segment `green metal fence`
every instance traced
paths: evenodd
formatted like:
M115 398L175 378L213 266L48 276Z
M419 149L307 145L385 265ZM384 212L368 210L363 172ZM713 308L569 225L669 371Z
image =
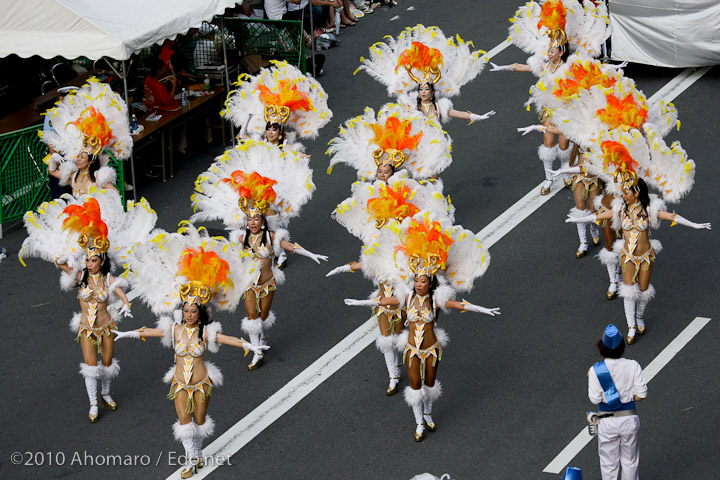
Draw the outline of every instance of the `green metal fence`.
M241 58L251 55L260 55L284 60L298 67L302 72L306 74L305 46L302 21L247 19L231 17L226 17L223 22L233 40Z
M0 224L21 219L26 211L33 210L44 201L50 200L50 190L47 182L48 178L47 167L43 160L47 153L47 147L38 136L38 126L32 126L27 128L0 135ZM108 164L117 171L117 186L125 206L125 198L123 171L123 164L111 156Z

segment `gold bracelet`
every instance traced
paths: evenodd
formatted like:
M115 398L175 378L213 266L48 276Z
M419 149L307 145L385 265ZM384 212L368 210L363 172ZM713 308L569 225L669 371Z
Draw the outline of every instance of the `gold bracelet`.
M515 63L513 63L512 66L512 71L516 73L517 72L516 68L517 64Z

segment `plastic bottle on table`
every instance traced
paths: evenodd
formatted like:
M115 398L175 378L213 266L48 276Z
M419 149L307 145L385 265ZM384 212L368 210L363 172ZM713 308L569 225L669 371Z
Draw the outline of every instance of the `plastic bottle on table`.
M138 123L137 118L135 114L132 114L131 119L131 132L133 132L137 131L138 127Z
M186 89L184 88L183 87L181 94L181 106L184 107L188 106L188 93Z
M210 89L210 79L208 74L205 74L204 81L204 85L205 91L209 91Z

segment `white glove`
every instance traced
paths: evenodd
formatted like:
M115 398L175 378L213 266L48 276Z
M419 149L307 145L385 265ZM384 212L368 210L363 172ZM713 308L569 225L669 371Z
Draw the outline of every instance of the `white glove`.
M257 345L244 340L243 341L243 348L250 351L254 354L261 355L263 354L264 350L267 350L271 347L264 345Z
M597 223L597 218L596 214L587 215L581 216L574 216L569 213L564 223Z
M470 123L477 121L485 120L496 113L494 110L492 110L482 115L474 114L475 113L470 113Z
M627 61L623 61L623 62L617 65L611 65L611 67L617 69L615 70L619 70L625 68L628 64L628 62Z
M465 311L481 313L492 316L500 315L501 313L499 308L487 308L470 303L463 299L462 304Z
M349 306L373 307L378 306L380 302L379 298L375 300L364 300L348 299L344 299L344 303Z
M54 152L51 156L48 167L48 170L52 172L57 170L60 164L64 162L64 161L63 157L59 154Z
M711 230L711 223L695 223L684 218L684 217L675 214L674 217L673 222L678 224L696 229L706 229Z
M133 316L130 309L131 305L130 303L123 303L123 304L119 312L123 317L127 317L132 318Z
M511 65L497 65L492 62L490 62L490 63L492 67L489 71L513 71L513 66Z
M340 273L350 272L354 272L353 271L350 266L346 264L335 268L326 274L326 278Z
M561 168L556 170L550 169L545 169L545 171L553 175L553 176L557 176L563 174L579 174L581 171L581 167L577 166L573 167L569 167Z
M324 255L315 254L305 249L296 243L295 246L294 253L307 257L319 264L320 260L327 261L328 257Z
M141 337L140 333L141 332L137 330L121 332L122 331L113 330L112 331L115 335L115 340L116 340L124 338L129 338L138 339Z
M533 131L538 131L544 133L545 133L546 129L546 127L542 125L529 125L531 126L517 128L518 132L522 133L523 136Z
M68 255L61 255L55 259L55 261L58 265L62 265L67 263L69 258Z
M67 264L71 269L75 270L77 265L76 259L73 255L69 254L71 255L60 255L62 256L56 258L56 263L60 265L65 264Z

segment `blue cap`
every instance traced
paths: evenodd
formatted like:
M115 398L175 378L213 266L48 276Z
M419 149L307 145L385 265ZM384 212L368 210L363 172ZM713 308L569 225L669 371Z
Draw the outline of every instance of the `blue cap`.
M582 473L581 469L574 467L568 467L565 473L561 479L562 480L582 480Z
M606 327L602 339L603 344L608 348L613 350L621 344L623 340L622 336L617 328L614 324L611 324Z

